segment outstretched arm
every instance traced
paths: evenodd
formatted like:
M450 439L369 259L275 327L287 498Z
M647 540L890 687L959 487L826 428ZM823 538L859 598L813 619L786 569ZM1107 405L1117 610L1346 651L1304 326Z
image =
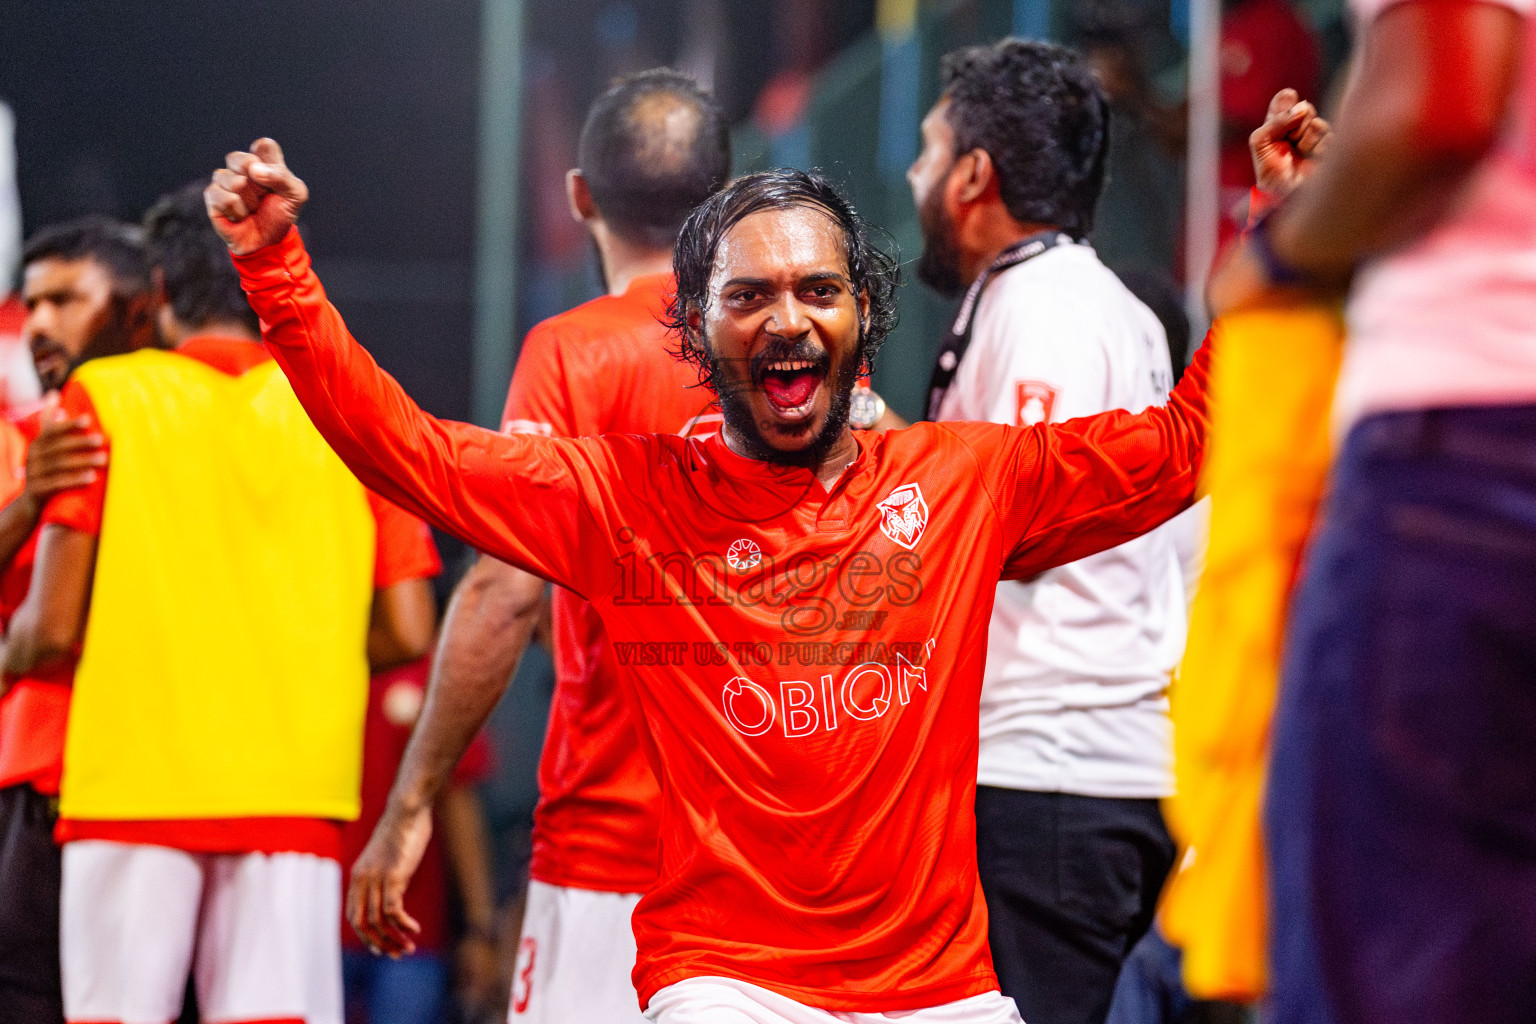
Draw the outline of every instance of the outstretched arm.
M1213 341L1221 332L1219 320L1165 407L1149 409L1140 414L1114 413L1063 422L1043 447L1052 457L1035 463L1050 482L1039 487L1031 515L1005 567L1004 578L1021 578L1136 537L1183 510L1195 497L1208 423L1209 366ZM1331 137L1330 125L1293 90L1283 89L1272 98L1265 121L1249 138L1259 188L1273 200L1285 198L1313 173Z
M455 768L506 689L539 615L547 585L541 579L483 555L460 583L448 607L423 711L413 730L384 811L368 843L353 866L347 901L348 917L357 933L372 947L389 954L413 953L418 925L404 910L404 894L418 866L432 831L432 812Z
M365 486L481 550L586 595L603 590L615 569L593 554L607 550L606 531L599 526L606 481L616 478L603 443L501 434L466 424L438 420L421 410L350 335L339 314L327 300L293 224L309 192L288 169L275 142L264 138L253 145L254 153L232 153L204 194L211 218L233 254L251 305L262 321L263 337L319 432Z
M1195 499L1208 425L1208 391L1212 350L1222 330L1218 320L1165 407L1152 407L1138 414L1112 412L1041 427L1038 435L1020 448L1013 493L1003 492L1005 534L1015 545L1007 552L1003 578L1016 579L1101 551L1149 531L1186 508ZM1272 98L1266 120L1249 138L1259 186L1273 198L1285 197L1312 174L1330 138L1330 126L1289 88Z
M1215 327L1166 403L1134 414L1121 410L1026 429L977 424L957 425L976 451L1003 525L1005 579L1021 579L1107 549L1149 532L1190 505L1195 500L1208 423L1207 392L1214 339L1220 332Z

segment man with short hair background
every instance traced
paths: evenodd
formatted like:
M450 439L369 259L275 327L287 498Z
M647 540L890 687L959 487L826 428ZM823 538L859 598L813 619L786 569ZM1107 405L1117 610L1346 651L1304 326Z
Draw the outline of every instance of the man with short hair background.
M44 509L31 590L12 620L4 655L7 673L39 673L75 660L56 837L64 844L60 928L65 1014L72 1021L174 1020L191 970L203 1020L341 1022L339 820L355 815L368 665L417 658L429 644L434 620L429 583L438 563L423 523L367 494L315 432L258 340L258 324L192 187L163 198L145 218L156 287L160 290L159 333L171 348L95 360L74 373L63 394L67 413L87 417L111 449L111 466L82 487L53 496Z
M61 389L74 368L92 358L135 350L154 344L158 304L152 287L141 228L102 217L93 216L46 227L29 239L23 251L23 299L29 311L24 329L41 386L46 391Z
M53 836L73 664L62 663L43 671L6 676L0 682L0 877L7 879L0 891L0 1018L18 1024L58 1024L63 1018L58 949L60 855ZM75 367L94 357L123 353L153 344L156 303L140 229L98 216L43 227L22 250L23 298L29 312L23 330L41 382L52 392L62 386ZM90 483L107 462L100 436L92 431L89 419L63 413L52 394L42 412L5 429L7 442L3 469L26 477L0 514L0 614L7 627L30 587L40 514L48 498L58 491Z
M566 176L571 210L591 234L608 294L537 325L523 344L504 414L503 429L558 437L649 432L705 436L719 429L712 395L697 389L697 375L674 357L662 321L673 288L672 249L682 222L728 177L730 153L723 117L712 97L680 73L660 68L621 79L595 100L581 133L577 167ZM636 953L629 918L641 895L655 881L660 792L643 753L620 677L622 670L594 607L571 591L556 586L553 600L556 682L540 773L528 894L510 1004L510 1020L570 1024L640 1020L630 976ZM360 933L372 935L373 927L360 911L371 902L397 907L403 881L415 870L433 802L458 758L502 694L525 645L546 584L537 576L484 555L458 588L445 620L431 693L376 836L355 867L350 901Z
M981 705L977 826L978 860L998 981L1030 1024L1101 1024L1123 959L1148 926L1175 852L1157 802L1173 792L1171 735L1166 688L1183 648L1188 623L1173 523L1112 549L1024 580L1000 583L992 613ZM926 242L918 274L943 295L967 298L937 366L929 414L940 421L988 420L1022 428L1117 409L1136 411L1165 402L1173 380L1165 331L1155 316L1098 258L1088 241L1102 184L1109 136L1109 108L1087 62L1072 50L1040 42L1007 39L954 52L943 58L941 98L922 123L924 149L908 173Z

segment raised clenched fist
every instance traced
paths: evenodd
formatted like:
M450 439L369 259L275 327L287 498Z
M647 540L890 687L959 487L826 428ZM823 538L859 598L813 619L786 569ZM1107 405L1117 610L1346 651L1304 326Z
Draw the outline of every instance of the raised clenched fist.
M244 255L280 241L295 222L308 196L307 186L286 167L280 146L271 138L260 138L253 143L249 152L239 151L228 154L225 167L214 172L211 182L204 192L205 204L213 225L233 254Z
M1312 103L1301 100L1294 88L1280 90L1272 99L1264 123L1251 134L1249 142L1258 188L1277 198L1285 197L1311 172L1327 145L1331 130L1327 121L1320 116Z

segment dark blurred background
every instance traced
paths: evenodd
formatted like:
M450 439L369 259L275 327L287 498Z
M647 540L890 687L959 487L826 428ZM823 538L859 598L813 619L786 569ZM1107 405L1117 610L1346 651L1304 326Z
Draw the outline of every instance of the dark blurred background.
M453 0L320 4L281 0L212 5L191 1L9 3L0 18L0 97L13 107L23 231L84 211L136 218L162 191L208 173L226 153L265 133L278 138L313 192L305 229L326 285L357 334L421 404L436 414L468 420L494 411L472 407L477 197L482 102L482 30L493 8L521 8L521 115L516 268L505 285L518 301L503 344L510 350L530 324L594 294L588 243L567 212L560 176L574 163L575 138L587 103L617 74L670 62L713 84L736 125L737 171L773 165L817 166L844 182L868 218L888 229L908 260L920 247L902 173L916 150L918 119L937 93L938 55L957 45L996 38L1020 28L1099 51L1121 115L1111 184L1095 241L1112 266L1148 268L1180 281L1188 0L568 0ZM914 415L945 313L924 289L911 283L902 293L903 320L876 383L899 410ZM1345 44L1338 2L1320 0L1294 8L1314 33L1330 71ZM1223 50L1222 63L1296 65L1297 53L1235 55Z
M365 4L321 4L284 0L231 4L164 0L154 3L9 3L0 24L0 96L14 108L23 230L89 211L135 218L162 192L208 172L261 133L276 137L314 193L305 216L307 238L328 288L355 331L423 406L440 415L469 419L482 3L471 0L372 0ZM805 61L820 63L873 25L874 1L800 4L804 39L774 38L775 7L769 0L708 4L598 0L532 0L525 4L523 217L520 328L591 295L585 238L567 214L560 176L574 163L575 135L586 106L615 74L691 58L707 74L728 37L735 73L715 79L734 116L743 116L774 71Z

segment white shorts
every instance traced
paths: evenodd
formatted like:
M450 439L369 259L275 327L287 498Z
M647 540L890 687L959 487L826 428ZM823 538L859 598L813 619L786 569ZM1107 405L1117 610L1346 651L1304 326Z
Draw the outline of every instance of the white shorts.
M828 1011L807 1006L775 992L743 981L720 977L694 977L663 988L654 994L644 1015L657 1024L889 1024L1023 1024L1013 1000L996 991L917 1010L882 1012Z
M189 970L195 981L201 1019L209 1024L256 1021L289 1024L341 1024L343 1018L340 950L341 865L326 858L297 853L226 855L193 854L163 847L82 839L64 845L61 911L61 953L66 1020L131 1024L162 1024L179 1018Z
M630 917L641 895L556 886L533 880L529 881L521 940L514 971L508 1019L513 1024L644 1024L631 976L637 955Z

